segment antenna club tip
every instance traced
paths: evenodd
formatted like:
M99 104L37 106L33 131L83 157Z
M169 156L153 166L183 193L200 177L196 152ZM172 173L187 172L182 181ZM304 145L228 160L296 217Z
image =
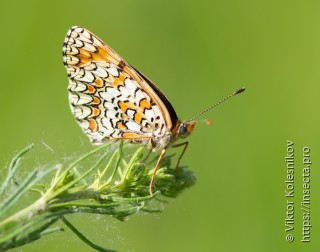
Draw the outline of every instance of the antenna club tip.
M245 92L245 87L243 87L241 88L234 93L235 95L243 92L244 90Z

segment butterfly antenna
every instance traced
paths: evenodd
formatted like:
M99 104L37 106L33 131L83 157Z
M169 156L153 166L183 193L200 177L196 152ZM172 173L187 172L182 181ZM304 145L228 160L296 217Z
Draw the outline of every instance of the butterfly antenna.
M209 107L196 115L190 119L189 118L188 122L192 121L203 114L216 107L225 101L234 96L243 92L244 90L245 92L245 88L243 87L229 95L215 104Z

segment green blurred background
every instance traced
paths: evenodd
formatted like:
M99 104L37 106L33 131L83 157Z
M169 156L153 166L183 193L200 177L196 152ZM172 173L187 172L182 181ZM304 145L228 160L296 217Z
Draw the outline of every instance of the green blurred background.
M92 148L70 112L67 95L67 75L62 63L62 45L67 30L74 25L83 26L95 33L130 63L154 81L170 100L181 119L187 119L243 85L248 90L202 117L213 120L212 127L199 123L190 139L190 145L182 161L182 165L188 165L197 176L197 183L179 197L166 203L162 214L138 214L123 223L109 217L82 215L71 216L70 220L84 233L99 245L123 251L318 251L320 234L320 203L319 141L320 25L320 2L315 0L296 1L288 0L256 1L252 0L232 1L167 1L128 0L120 1L34 1L13 1L1 0L1 80L0 103L1 113L0 136L0 161L3 168L16 151L31 143L37 143L35 154L39 156L38 165L46 165ZM312 226L310 243L301 243L302 214L299 206L302 194L301 182L302 146L309 146L311 150L312 168ZM285 157L287 139L295 142L295 231L295 241L291 244L285 241L285 224L286 200L284 196L286 169ZM68 230L63 233L53 235L15 251L92 251ZM52 148L52 152L46 148L45 143Z

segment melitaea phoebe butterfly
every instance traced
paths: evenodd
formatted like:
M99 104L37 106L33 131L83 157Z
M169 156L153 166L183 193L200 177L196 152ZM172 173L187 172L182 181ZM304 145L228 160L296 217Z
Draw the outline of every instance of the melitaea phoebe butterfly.
M150 194L152 194L153 180L160 162L169 146L172 147L185 146L178 160L177 167L189 143L172 144L180 138L184 139L191 133L196 123L194 119L231 97L244 91L243 87L187 121L180 121L174 109L163 93L145 76L129 64L101 40L89 31L74 25L68 32L65 39L63 49L63 61L68 73L69 83L68 87L71 110L82 129L94 144L101 144L113 140L127 140L133 143L145 144L153 151L162 150L157 161L149 187Z

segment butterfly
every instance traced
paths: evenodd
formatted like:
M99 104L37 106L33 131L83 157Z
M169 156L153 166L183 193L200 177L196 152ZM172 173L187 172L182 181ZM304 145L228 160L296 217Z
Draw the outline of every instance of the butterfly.
M116 140L126 140L132 143L144 144L152 151L161 151L153 172L149 187L149 193L153 195L152 188L155 175L160 162L165 154L168 147L184 147L176 165L177 169L181 159L188 145L187 141L177 144L173 144L179 139L184 139L190 135L194 128L196 123L194 119L231 97L246 90L242 88L231 94L216 104L211 106L188 121L180 121L172 105L158 87L139 71L129 64L94 34L84 28L73 26L68 31L64 41L63 50L63 62L67 70L69 82L68 86L70 106L73 114L83 131L90 139L93 144L100 144Z

